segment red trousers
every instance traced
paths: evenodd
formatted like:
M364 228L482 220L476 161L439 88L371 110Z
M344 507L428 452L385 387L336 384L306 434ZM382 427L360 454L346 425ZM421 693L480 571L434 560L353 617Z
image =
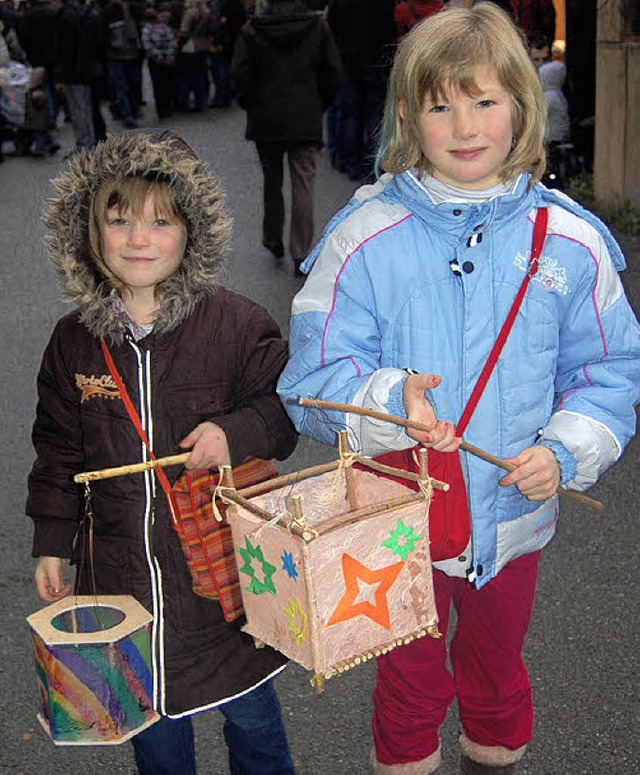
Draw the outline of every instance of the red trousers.
M509 562L496 577L479 590L465 579L450 577L434 568L434 582L441 638L424 637L398 648L379 658L374 700L373 731L377 761L387 765L422 761L439 748L439 729L453 700L457 698L460 722L465 735L471 741L484 746L503 746L513 751L529 742L532 733L533 711L530 682L522 658L522 650L530 622L536 586L539 556L538 551ZM457 611L457 626L449 647L453 676L447 666L447 635L451 602Z

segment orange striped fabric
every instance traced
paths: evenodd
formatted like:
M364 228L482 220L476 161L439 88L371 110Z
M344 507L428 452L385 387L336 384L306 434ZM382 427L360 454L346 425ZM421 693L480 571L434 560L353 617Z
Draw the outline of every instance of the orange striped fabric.
M172 488L178 511L179 527L177 531L192 578L192 586L195 593L202 596L219 600L226 620L231 621L244 613L231 529L226 521L220 522L214 516L212 505L213 492L218 483L218 475L208 470L184 471ZM232 470L236 489L241 489L277 476L278 472L273 462L252 457ZM224 516L227 507L217 500L218 511Z

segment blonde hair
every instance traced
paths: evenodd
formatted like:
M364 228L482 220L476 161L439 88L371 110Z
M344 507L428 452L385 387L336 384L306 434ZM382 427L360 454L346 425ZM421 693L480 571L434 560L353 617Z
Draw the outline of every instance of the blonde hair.
M101 185L91 202L89 216L89 246L91 257L101 275L106 278L110 286L118 290L122 290L123 284L107 267L102 256L102 231L107 219L107 212L115 207L119 215L129 211L135 218L142 215L148 197L152 197L156 217L161 217L171 221L179 221L186 226L186 220L178 208L174 190L168 182L154 178L150 179L139 176L108 179Z
M531 173L532 183L540 179L546 164L544 141L546 122L546 105L539 77L530 60L523 38L506 13L490 2L482 2L471 8L454 8L441 11L415 26L399 45L390 79L376 167L388 172L398 173L410 168L431 172L431 167L420 146L419 118L426 99L437 101L456 90L474 97L479 93L475 77L477 68L484 65L493 69L512 100L513 147L496 174L502 181L511 180L524 171ZM399 115L398 104L404 104L404 119Z

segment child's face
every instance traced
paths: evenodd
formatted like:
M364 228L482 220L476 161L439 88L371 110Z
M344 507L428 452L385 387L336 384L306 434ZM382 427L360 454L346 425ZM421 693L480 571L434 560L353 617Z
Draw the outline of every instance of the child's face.
M143 298L159 284L176 272L184 255L187 238L185 225L177 219L165 219L157 214L153 196L147 196L142 213L138 218L129 211L119 213L117 207L107 210L106 218L101 230L101 244L103 261L112 273L125 285L132 296Z
M464 189L484 189L499 183L498 171L511 150L513 132L512 123L512 104L509 94L501 84L492 68L480 65L475 72L475 81L479 91L479 95L471 97L460 91L452 91L444 101L434 103L427 97L419 118L420 142L422 150L432 167L432 176L444 182Z

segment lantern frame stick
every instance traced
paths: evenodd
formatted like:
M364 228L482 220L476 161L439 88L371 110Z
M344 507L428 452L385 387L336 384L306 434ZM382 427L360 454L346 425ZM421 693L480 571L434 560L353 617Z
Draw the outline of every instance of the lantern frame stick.
M395 416L375 410L348 404L300 397L298 401L300 405L315 408L339 411L356 414L396 424L404 427L427 432L431 430L426 424L405 418ZM463 440L460 445L460 449L469 453L506 471L511 472L517 467L503 459L489 453ZM575 501L598 511L604 510L604 504L590 497L563 487L558 487L555 493L570 498Z
M191 453L187 452L180 454L128 465L80 473L75 475L73 479L74 483L82 483L117 477L124 475L139 473L158 468L162 468L185 463L188 459Z

